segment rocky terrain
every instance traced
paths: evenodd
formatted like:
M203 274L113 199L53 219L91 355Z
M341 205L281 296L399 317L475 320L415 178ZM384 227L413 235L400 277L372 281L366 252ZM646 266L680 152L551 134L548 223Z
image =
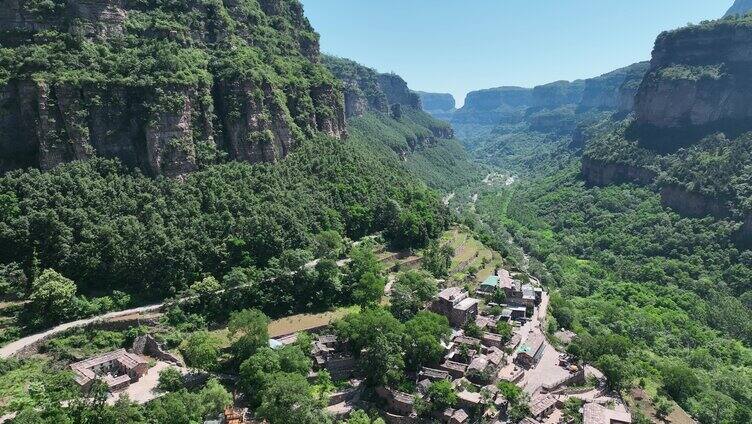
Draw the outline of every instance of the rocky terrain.
M752 20L741 18L728 18L721 20L695 25L661 34L656 41L649 70L641 84L635 99L636 124L649 134L642 144L657 151L669 151L697 140L703 135L716 131L737 131L749 129L749 119L752 115L752 105L748 100L752 90L752 73L750 69L752 58L749 48L752 38Z
M0 172L28 166L49 169L61 163L97 156L114 157L151 175L182 176L222 156L249 162L270 162L284 157L302 141L320 132L338 138L346 136L344 106L334 79L319 63L318 37L304 17L300 3L283 0L262 0L255 6L194 1L150 7L140 3L116 0L98 1L83 0L38 2L3 0L0 4L0 43L4 59L0 64Z
M449 121L456 110L456 102L453 96L447 93L430 93L417 91L417 93L420 97L423 109L430 114L438 119L441 119Z
M748 13L752 10L752 0L735 0L734 4L730 8L725 15L726 16L740 15Z

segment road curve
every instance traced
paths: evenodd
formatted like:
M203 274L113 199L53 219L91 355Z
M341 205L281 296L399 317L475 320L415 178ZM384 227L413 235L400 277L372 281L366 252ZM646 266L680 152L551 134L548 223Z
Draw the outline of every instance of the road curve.
M20 339L10 343L0 348L0 358L6 359L14 356L29 346L58 334L62 333L70 329L84 327L95 322L107 320L138 313L145 313L158 311L162 308L164 304L159 304L144 306L122 311L113 312L93 317L70 322L59 325L43 332L34 334Z

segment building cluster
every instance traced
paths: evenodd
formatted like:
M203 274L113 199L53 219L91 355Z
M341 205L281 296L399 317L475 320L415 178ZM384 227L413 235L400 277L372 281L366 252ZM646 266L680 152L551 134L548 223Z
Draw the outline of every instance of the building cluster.
M505 270L498 270L495 274L485 280L477 290L475 299L464 288L452 287L442 290L428 307L431 311L446 316L455 329L450 340L443 345L446 351L441 362L431 367L423 367L415 377L416 394L403 393L393 388L380 387L376 392L383 402L383 414L388 423L419 423L415 404L428 396L430 386L439 381L449 381L459 399L454 407L434 412L432 420L446 424L463 424L477 421L499 424L507 422L509 403L499 391L497 384L501 379L522 385L527 372L536 368L543 358L547 344L544 335L538 330L521 331L542 301L544 291L530 283L525 283ZM560 392L569 384L584 383L584 369L573 364L557 364L566 371L560 381L540 385L529 399L530 416L522 423L537 424L549 421L555 411L562 408L567 397ZM583 410L583 423L588 424L630 424L631 420L628 413L613 411L596 404L587 404ZM499 321L507 322L513 330L511 337L502 336L496 331ZM464 330L471 321L481 331L471 338Z

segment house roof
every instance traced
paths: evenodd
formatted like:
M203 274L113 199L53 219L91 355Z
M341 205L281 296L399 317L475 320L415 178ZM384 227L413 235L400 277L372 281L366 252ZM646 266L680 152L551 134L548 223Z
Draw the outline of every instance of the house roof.
M549 395L543 396L538 396L532 399L530 403L530 410L533 416L538 416L544 411L555 405L557 401L553 396Z
M607 408L595 403L588 403L583 406L583 424L628 424L632 422L631 416L628 412L616 411Z
M478 304L479 300L478 299L470 298L466 298L462 300L454 307L455 309L465 311Z
M488 277L481 283L481 286L483 286L491 288L499 286L500 281L500 277L492 275Z

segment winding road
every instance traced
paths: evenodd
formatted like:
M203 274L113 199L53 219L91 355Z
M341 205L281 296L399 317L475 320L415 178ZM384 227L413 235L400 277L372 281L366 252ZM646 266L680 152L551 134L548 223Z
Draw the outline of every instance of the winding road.
M0 348L0 358L6 359L14 356L28 347L71 329L84 327L93 323L122 317L134 314L146 313L159 311L164 305L164 303L139 307L121 311L109 313L93 317L70 322L59 325L43 332L24 337L8 344Z

